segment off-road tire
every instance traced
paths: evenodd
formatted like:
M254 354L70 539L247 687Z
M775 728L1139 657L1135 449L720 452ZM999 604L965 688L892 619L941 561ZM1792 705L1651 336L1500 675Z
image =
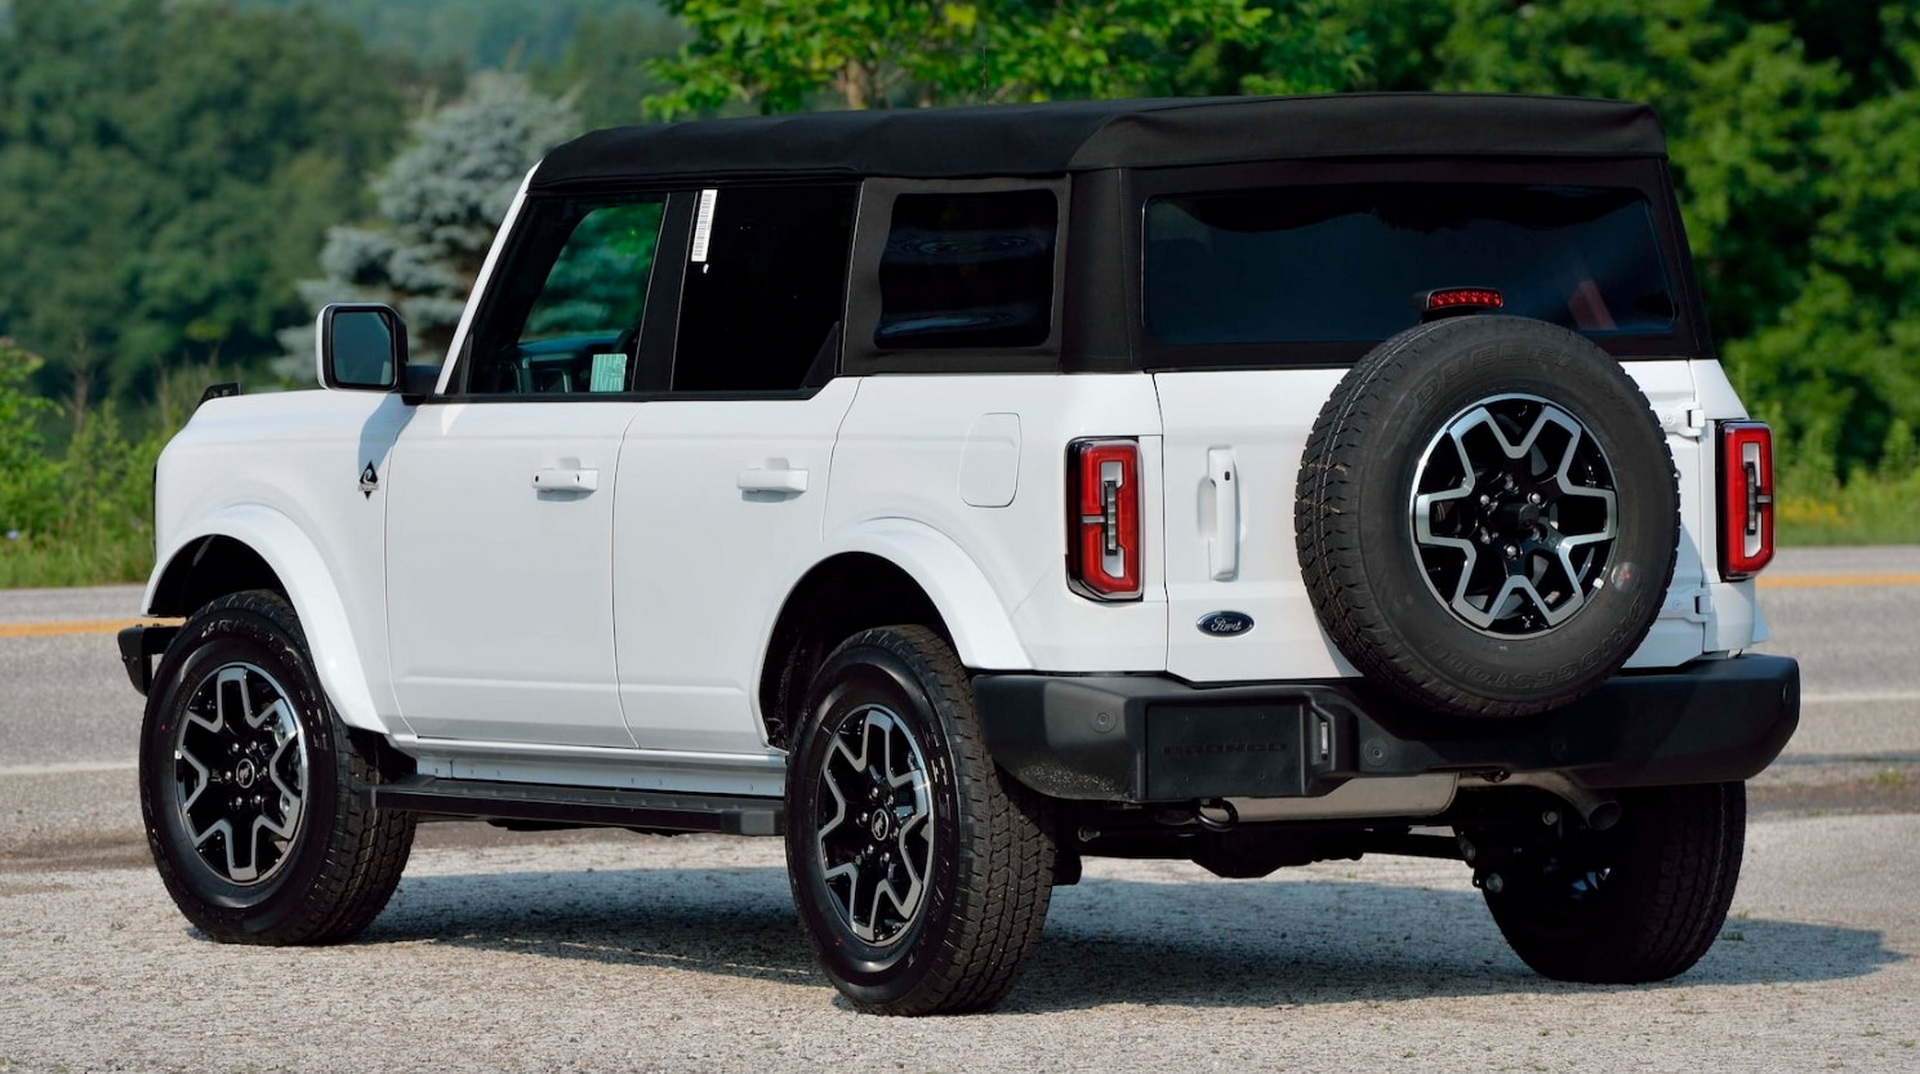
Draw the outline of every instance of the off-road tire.
M249 591L218 598L191 615L161 661L146 709L140 748L140 796L150 847L163 882L185 916L208 937L221 942L279 945L318 944L350 938L371 923L392 896L409 856L415 825L411 814L372 810L363 790L378 777L372 764L358 752L319 685L296 614L283 598L268 591ZM282 689L305 753L304 799L297 824L275 868L255 882L238 882L196 850L182 802L182 779L201 785L176 756L181 726L196 693L224 668L251 668ZM206 783L208 791L234 785L229 773L226 784Z
M1304 450L1296 488L1296 547L1306 590L1328 636L1361 673L1418 707L1456 715L1507 717L1538 713L1566 705L1610 678L1645 638L1660 610L1675 566L1680 535L1677 478L1661 427L1644 395L1617 361L1580 335L1543 322L1514 317L1472 316L1426 323L1381 344L1347 372L1320 413ZM1580 422L1612 472L1614 540L1607 560L1587 581L1594 588L1565 621L1530 634L1505 636L1475 628L1448 608L1416 543L1413 498L1426 456L1449 426L1479 405L1505 398L1536 399ZM1535 518L1543 537L1560 540Z
M922 626L893 626L864 631L839 644L817 673L788 767L786 840L790 879L801 920L825 973L859 1010L890 1015L928 1015L982 1010L1007 995L1041 934L1055 876L1056 851L1051 810L1046 800L999 770L986 752L967 676L946 641ZM916 913L881 945L862 938L828 886L821 833L835 824L826 768L837 737L875 711L914 741L930 795L931 866Z
M1743 782L1621 791L1621 821L1607 832L1572 831L1552 871L1537 875L1515 870L1497 892L1483 888L1492 916L1517 956L1538 972L1556 980L1603 984L1641 983L1668 979L1691 969L1718 937L1733 898L1742 860L1747 812Z

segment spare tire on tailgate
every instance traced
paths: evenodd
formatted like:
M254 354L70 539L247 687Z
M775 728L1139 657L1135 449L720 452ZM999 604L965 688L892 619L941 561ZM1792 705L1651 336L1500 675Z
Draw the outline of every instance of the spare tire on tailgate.
M1379 345L1348 372L1322 410L1307 442L1296 489L1296 541L1307 592L1328 635L1359 671L1416 705L1466 716L1519 716L1557 708L1587 693L1615 673L1645 637L1660 609L1673 572L1679 535L1678 488L1671 455L1648 401L1614 358L1573 332L1543 322L1506 316L1469 316L1423 324Z

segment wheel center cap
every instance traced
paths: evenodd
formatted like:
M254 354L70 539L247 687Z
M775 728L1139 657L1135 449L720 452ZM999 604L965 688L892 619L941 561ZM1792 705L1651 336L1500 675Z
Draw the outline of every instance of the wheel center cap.
M1542 516L1542 508L1530 502L1522 500L1503 503L1496 508L1494 514L1499 525L1508 532L1518 532L1529 531L1537 526Z
M883 842L891 835L892 821L890 813L885 810L875 810L870 814L868 824L869 830L875 841Z
M235 771L235 780L242 789L250 788L258 778L259 774L252 759L242 759Z

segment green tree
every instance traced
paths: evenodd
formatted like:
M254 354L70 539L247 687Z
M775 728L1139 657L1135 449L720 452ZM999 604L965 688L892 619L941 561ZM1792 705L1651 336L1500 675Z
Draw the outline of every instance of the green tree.
M684 21L695 38L677 57L653 63L652 72L671 89L647 100L648 112L667 119L739 103L763 112L791 111L815 105L855 108L1201 92L1310 91L1341 88L1356 71L1357 40L1318 29L1326 4L1313 0L1274 5L1238 0L1092 0L1062 4L1043 0L977 0L963 3L916 0L667 0L665 7Z
M156 0L15 0L7 33L0 34L0 250L0 329L51 360L38 378L43 390L69 393L78 416L104 383L150 387L157 365L220 352L232 360L272 354L274 325L298 305L293 283L306 273L327 223L356 213L362 174L389 154L401 131L403 112L395 62L373 56L352 32L321 19L310 8L242 13L212 3Z
M476 75L466 96L415 122L413 141L370 184L380 215L371 227L339 226L329 229L319 262L326 277L301 283L300 290L314 309L330 301L372 301L393 304L406 319L415 355L426 361L444 352L499 225L524 174L548 149L578 132L578 122L568 104L532 92L524 77L493 72ZM311 322L283 330L281 340L288 353L281 368L289 377L310 377L313 339Z
M674 55L689 39L685 28L653 3L583 18L570 46L556 63L536 63L531 71L535 87L548 94L572 99L585 127L596 128L634 123L644 119L640 102L664 88L652 73L652 62Z

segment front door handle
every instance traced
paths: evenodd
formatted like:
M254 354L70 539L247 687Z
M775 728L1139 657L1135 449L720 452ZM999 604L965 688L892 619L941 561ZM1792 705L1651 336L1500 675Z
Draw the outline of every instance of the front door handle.
M544 468L534 471L532 478L532 487L540 492L592 493L598 489L598 470L579 468Z
M741 471L737 478L737 486L741 491L780 493L795 495L808 491L808 469L790 467L784 459L768 460L763 466L753 467Z

